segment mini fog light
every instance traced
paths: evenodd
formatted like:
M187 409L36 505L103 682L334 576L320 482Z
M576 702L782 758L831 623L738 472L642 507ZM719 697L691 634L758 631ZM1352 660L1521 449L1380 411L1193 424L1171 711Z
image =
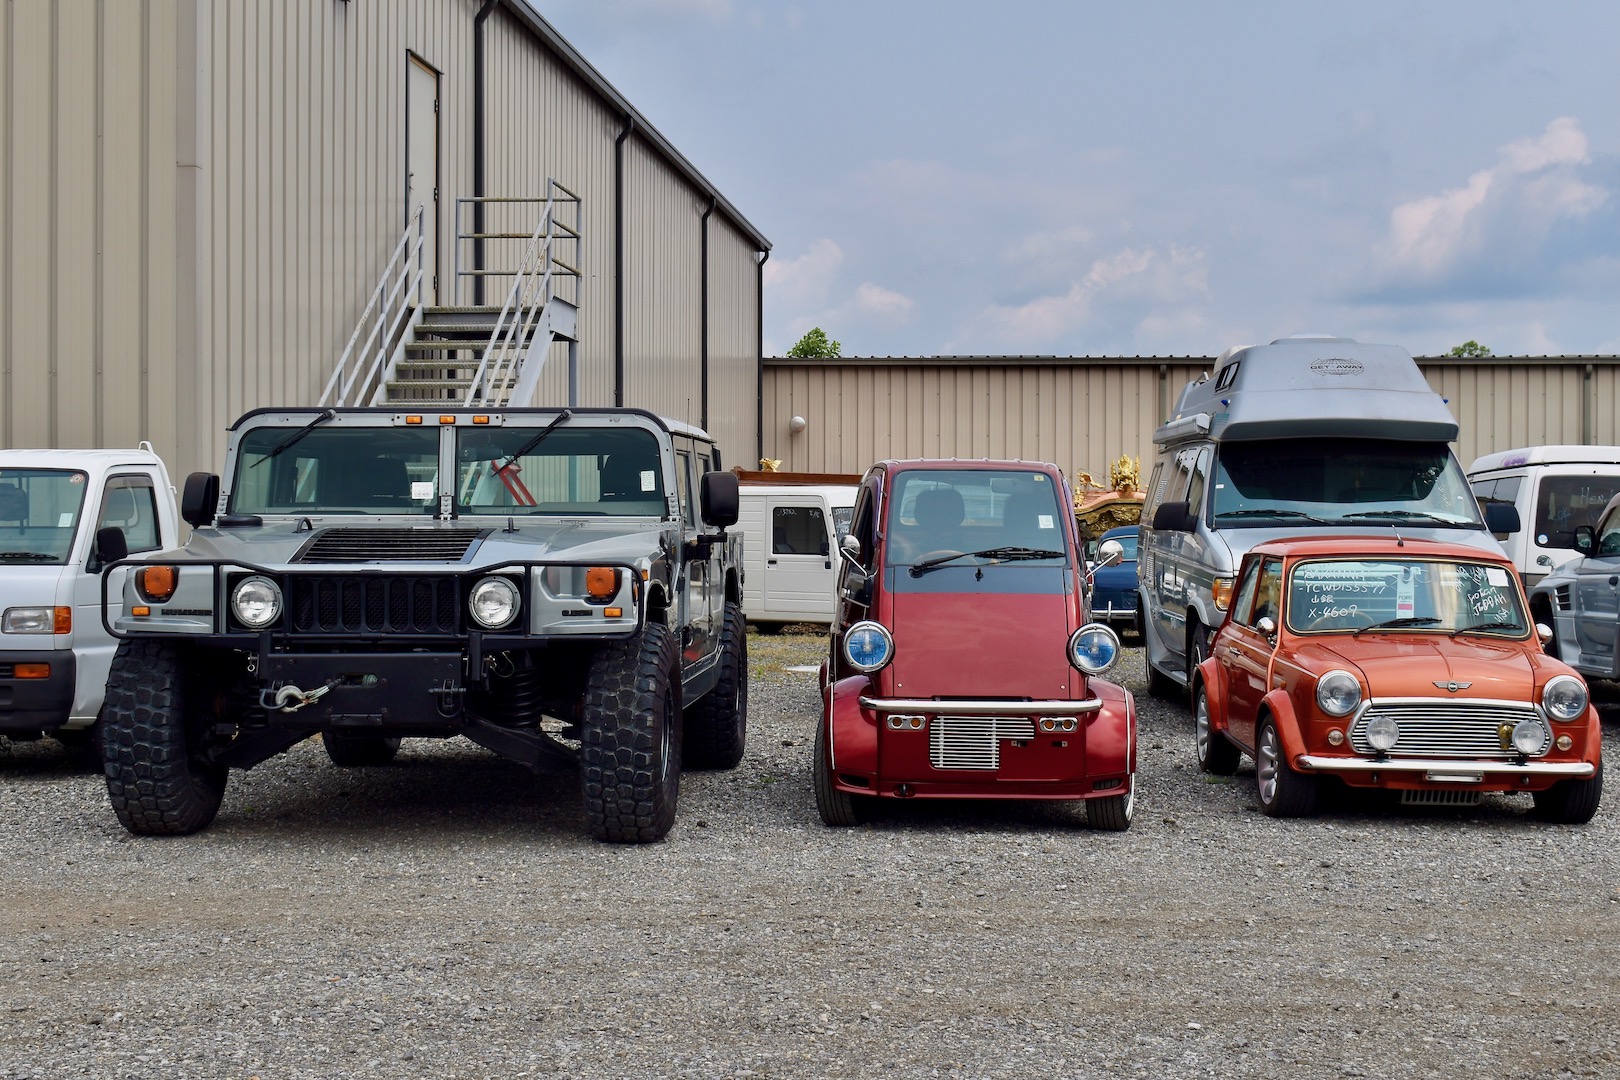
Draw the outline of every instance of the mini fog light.
M1515 749L1524 756L1535 756L1545 752L1549 734L1539 720L1523 720L1516 724L1512 733L1512 742Z
M1561 751L1567 751L1573 746L1573 739L1567 734L1563 734L1558 736L1555 742L1556 747Z
M1330 730L1327 734L1327 740L1329 744L1336 747L1342 745L1345 740L1345 736L1342 730L1336 728Z
M1375 749L1381 752L1387 752L1395 746L1399 739L1400 729L1395 720L1387 716L1376 716L1368 722L1365 732L1367 741Z

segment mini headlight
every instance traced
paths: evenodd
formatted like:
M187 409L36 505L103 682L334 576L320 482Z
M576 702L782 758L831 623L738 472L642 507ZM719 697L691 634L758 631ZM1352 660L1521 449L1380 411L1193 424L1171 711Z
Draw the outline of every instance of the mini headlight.
M1517 723L1512 732L1512 742L1515 749L1524 756L1535 756L1545 752L1550 734L1539 720L1526 719Z
M1324 713L1336 717L1348 715L1360 704L1362 695L1360 682L1352 673L1342 670L1335 670L1327 673L1317 682L1316 697L1318 705Z
M499 629L509 624L517 614L519 598L518 589L512 581L504 577L492 576L479 580L471 590L469 598L469 611L474 620L485 629Z
M279 587L270 579L260 576L252 576L238 582L232 592L231 603L233 612L238 621L249 628L258 629L271 625L278 619L282 608L282 596Z
M843 644L845 658L852 667L861 672L872 672L880 669L892 660L894 650L893 640L888 630L876 622L865 621L853 625L846 633Z
M1543 689L1542 704L1549 716L1556 721L1569 722L1580 718L1586 711L1589 700L1587 687L1580 679L1569 675L1559 675L1550 680Z
M1085 624L1073 634L1069 642L1069 658L1072 665L1088 676L1101 676L1114 666L1120 654L1120 643L1114 632L1106 626L1099 624Z
M1376 716L1367 725L1365 735L1369 744L1377 751L1386 752L1394 747L1398 741L1400 733L1399 726L1393 718L1386 716Z

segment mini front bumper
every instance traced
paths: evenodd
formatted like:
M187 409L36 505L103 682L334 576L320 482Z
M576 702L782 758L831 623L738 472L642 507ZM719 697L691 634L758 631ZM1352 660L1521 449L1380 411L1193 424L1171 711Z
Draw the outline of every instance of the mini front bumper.
M1529 762L1521 764L1512 762L1471 759L1375 759L1318 755L1303 755L1294 762L1299 767L1323 772L1364 773L1432 774L1462 776L1521 776L1543 778L1586 778L1595 774L1596 768L1591 762Z

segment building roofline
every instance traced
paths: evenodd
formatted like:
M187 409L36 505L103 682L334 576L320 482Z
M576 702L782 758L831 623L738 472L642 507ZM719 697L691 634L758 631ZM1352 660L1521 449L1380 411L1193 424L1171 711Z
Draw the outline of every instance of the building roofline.
M518 18L595 93L622 115L633 118L636 132L704 195L714 197L717 206L753 243L757 251L770 251L773 247L760 231L599 72L535 8L531 0L501 0L502 5Z
M1054 356L962 355L958 356L796 358L790 357L766 357L763 364L774 367L806 366L851 367L1012 367L1169 366L1214 366L1217 356ZM1421 356L1413 357L1420 367L1447 366L1562 366L1589 365L1609 367L1620 366L1620 354L1577 354L1558 356L1507 356L1473 357Z

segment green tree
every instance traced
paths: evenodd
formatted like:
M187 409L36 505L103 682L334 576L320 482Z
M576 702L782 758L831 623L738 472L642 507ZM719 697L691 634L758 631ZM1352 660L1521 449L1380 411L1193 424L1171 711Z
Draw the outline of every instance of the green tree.
M835 358L841 356L841 344L836 340L830 339L820 327L815 327L804 335L798 342L787 351L787 356L793 358Z
M1471 339L1466 342L1451 349L1446 356L1467 358L1474 357L1488 357L1492 355L1490 348L1482 345Z

